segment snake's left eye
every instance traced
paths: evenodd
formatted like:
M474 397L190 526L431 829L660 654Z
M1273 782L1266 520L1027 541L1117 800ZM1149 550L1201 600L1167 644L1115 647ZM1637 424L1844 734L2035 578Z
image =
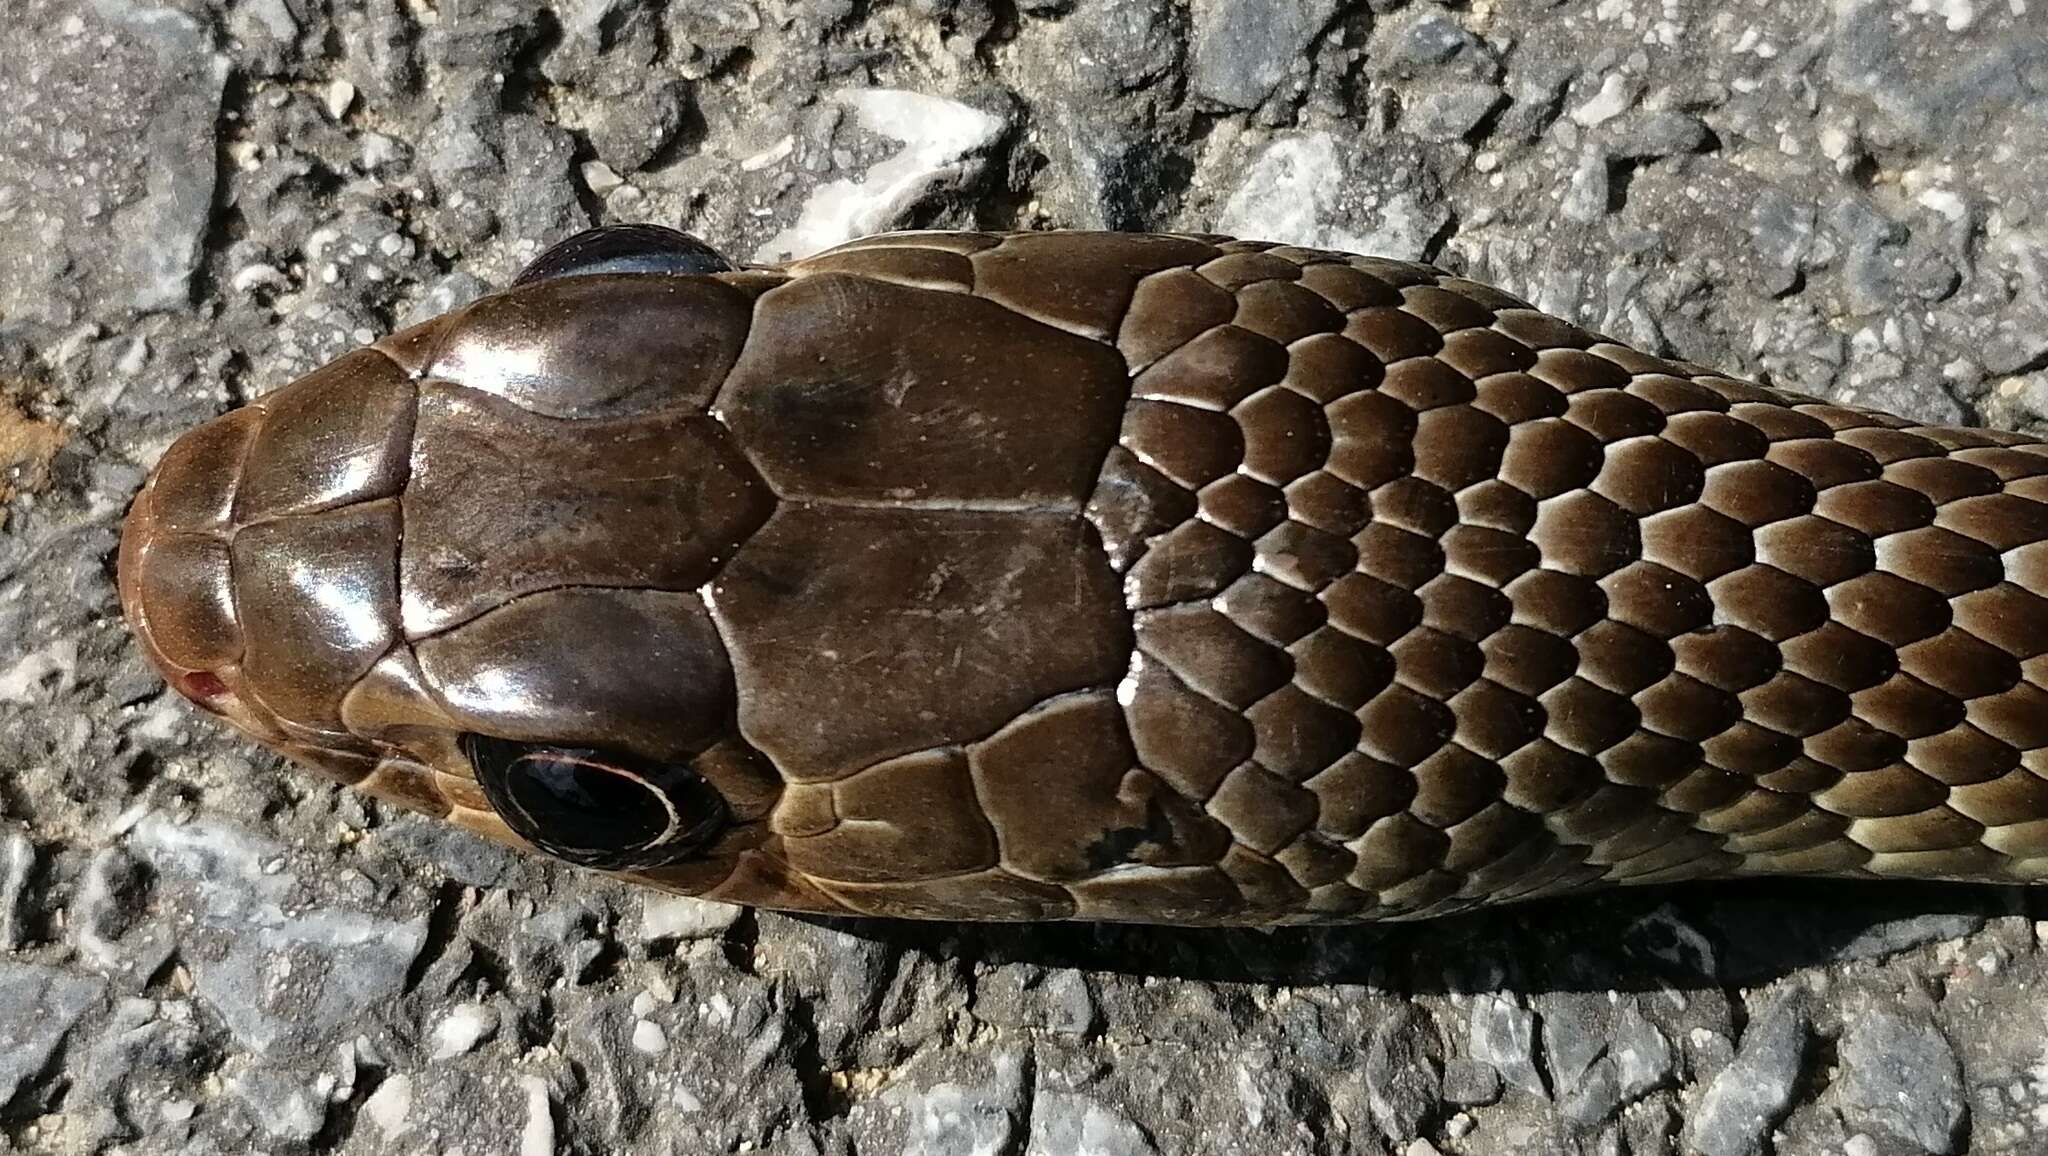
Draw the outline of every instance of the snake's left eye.
M735 265L704 242L674 229L650 224L624 224L597 227L576 234L543 251L516 276L513 286L559 277L607 274L644 273L683 275L733 271Z
M488 800L513 831L540 849L577 865L606 870L626 870L659 866L683 859L715 839L729 821L729 808L717 789L690 768L601 750L508 740L471 733L462 736L461 745Z

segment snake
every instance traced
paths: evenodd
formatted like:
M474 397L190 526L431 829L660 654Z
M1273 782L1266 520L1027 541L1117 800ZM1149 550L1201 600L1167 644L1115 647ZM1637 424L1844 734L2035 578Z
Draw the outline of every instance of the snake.
M169 688L273 752L377 799L576 867L679 894L796 913L958 921L1267 925L1415 919L1623 886L1772 875L2029 884L2048 874L2048 442L2014 432L1917 422L1658 357L1429 264L1199 233L906 231L878 234L782 264L743 264L662 225L606 225L548 248L501 290L364 346L181 435L157 460L127 513L116 566L123 615Z

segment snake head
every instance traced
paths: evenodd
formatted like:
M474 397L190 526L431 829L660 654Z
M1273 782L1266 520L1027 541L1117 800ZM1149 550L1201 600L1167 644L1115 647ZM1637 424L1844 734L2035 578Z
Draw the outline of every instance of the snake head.
M123 611L150 658L179 694L268 746L363 791L519 846L692 893L753 880L758 897L802 907L805 895L761 848L772 841L765 820L784 786L774 768L737 736L733 669L701 589L722 559L767 518L774 499L705 411L743 341L751 299L714 253L679 234L643 228L586 233L543 255L509 289L343 357L183 436L165 452L128 514L118 564Z

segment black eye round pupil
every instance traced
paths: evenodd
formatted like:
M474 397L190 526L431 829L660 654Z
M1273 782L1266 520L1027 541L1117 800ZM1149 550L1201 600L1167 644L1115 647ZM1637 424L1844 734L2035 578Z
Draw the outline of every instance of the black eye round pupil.
M730 814L718 790L690 768L590 748L523 742L469 734L461 742L487 798L512 830L542 850L579 865L611 870L652 867L686 858L717 836Z
M505 770L505 783L514 801L529 817L544 818L550 837L576 846L635 845L653 842L668 827L666 810L651 790L640 781L600 763L545 749L527 753Z
M677 230L650 224L605 225L578 233L543 251L518 274L512 284L517 286L557 277L622 273L703 274L730 271L735 265L705 243Z

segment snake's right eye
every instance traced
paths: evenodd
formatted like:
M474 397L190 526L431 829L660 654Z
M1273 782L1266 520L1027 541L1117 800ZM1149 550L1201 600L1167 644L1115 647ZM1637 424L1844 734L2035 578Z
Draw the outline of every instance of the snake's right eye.
M734 264L704 242L677 230L650 224L604 225L578 233L543 251L515 277L514 286L560 277L607 274L642 273L685 275L733 271Z
M577 865L605 870L628 870L655 867L684 859L713 841L729 822L729 807L716 788L690 768L596 749L501 739L472 733L463 736L460 743L488 800L511 829L539 849Z

